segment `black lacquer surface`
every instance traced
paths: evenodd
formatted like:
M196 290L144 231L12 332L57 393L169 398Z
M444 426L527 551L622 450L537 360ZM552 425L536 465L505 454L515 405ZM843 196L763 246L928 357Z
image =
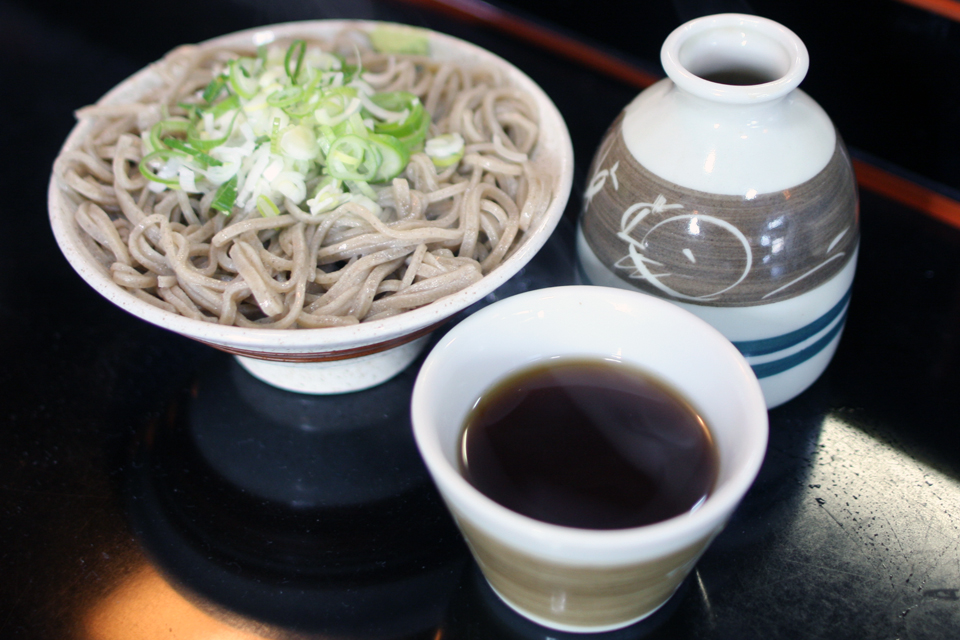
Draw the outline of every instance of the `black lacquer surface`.
M0 2L2 199L5 237L0 266L0 638L105 640L115 638L320 638L513 639L574 637L537 627L512 613L485 586L426 475L410 439L406 402L417 365L379 389L339 398L312 398L276 391L248 377L228 356L134 319L99 297L76 276L58 252L46 218L46 185L54 156L73 123L71 113L174 45L260 24L300 18L349 17L389 19L421 24L467 38L508 58L540 82L568 120L577 153L575 194L558 232L533 263L484 303L528 289L573 282L572 240L579 199L593 147L634 90L502 35L399 3L293 2L270 6L252 1L171 2L153 19L146 4L21 2ZM940 640L960 637L960 232L866 192L861 201L862 246L849 320L837 356L822 378L799 398L771 412L771 441L761 475L735 516L670 604L647 621L605 637L616 638L906 638Z

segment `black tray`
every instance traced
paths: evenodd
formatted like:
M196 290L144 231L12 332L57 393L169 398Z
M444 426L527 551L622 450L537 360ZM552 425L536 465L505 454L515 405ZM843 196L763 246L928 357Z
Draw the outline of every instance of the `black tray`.
M64 10L57 3L0 0L2 105L4 247L0 280L0 638L202 638L224 628L243 638L568 638L524 621L500 603L485 585L428 478L411 441L407 402L419 362L382 388L333 398L312 398L278 391L250 378L228 356L137 320L110 305L80 280L58 252L47 222L45 193L52 160L73 123L72 112L177 44L283 20L350 17L395 20L428 26L475 42L509 59L539 82L565 115L574 140L578 168L571 203L554 237L526 269L481 304L525 290L574 282L573 232L589 159L606 127L638 89L528 42L414 3L342 3L172 2L151 16L152 3L77 3ZM862 245L849 319L836 357L821 379L796 399L771 412L771 441L761 475L733 519L668 606L649 619L609 638L960 638L960 363L960 230L865 190L861 202Z

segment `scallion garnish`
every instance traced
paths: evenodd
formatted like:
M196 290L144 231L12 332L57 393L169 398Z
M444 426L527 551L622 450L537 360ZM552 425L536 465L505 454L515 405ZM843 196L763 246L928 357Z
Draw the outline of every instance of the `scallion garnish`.
M298 80L306 52L306 41L298 39L293 41L287 51L284 63L284 67L287 75L295 86L298 82ZM295 60L293 69L291 71L291 64L294 60L295 55Z
M280 211L274 202L265 195L260 195L257 199L257 208L263 217L274 217L280 215Z
M181 151L195 158L200 161L206 166L222 166L222 162L178 139L174 138L165 138L161 141L171 149Z
M140 173L149 180L160 185L171 186L179 186L179 178L176 172L171 172L170 177L164 177L157 173L152 167L153 164L157 164L163 167L170 169L171 161L178 153L169 149L161 149L163 150L153 151L142 158L138 166Z
M211 208L222 212L226 215L230 215L236 200L238 191L237 189L238 183L237 177L235 176L221 185L217 190L210 206Z
M213 193L211 207L228 215L236 208L266 216L281 215L277 203L289 198L308 205L313 215L348 202L376 202L377 194L371 184L390 181L404 170L412 153L422 150L431 120L417 96L406 92L375 93L362 79L362 66L346 64L341 56L310 49L304 40L295 40L284 48L260 46L255 57L240 57L225 63L223 71L179 106L187 116L164 116L143 139L144 155L139 171L151 181L150 190L179 189ZM456 162L461 156L447 152L431 156L438 165Z
M161 140L161 136L171 133L185 133L190 126L190 122L186 120L161 120L154 125L150 130L149 139L151 147L151 151L155 151L168 148Z
M271 153L278 154L280 151L280 133L281 119L276 116L273 120L270 137L271 145Z
M227 85L227 79L224 74L220 74L213 79L207 86L204 91L202 97L207 104L212 104Z

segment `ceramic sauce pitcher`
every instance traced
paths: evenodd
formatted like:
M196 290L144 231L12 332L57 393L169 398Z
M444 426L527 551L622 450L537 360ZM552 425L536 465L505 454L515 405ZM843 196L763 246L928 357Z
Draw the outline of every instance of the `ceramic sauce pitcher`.
M722 14L695 19L674 31L664 43L660 58L668 77L647 88L621 112L603 139L591 166L577 238L578 262L582 279L591 284L637 289L672 301L711 323L743 352L760 381L768 407L777 406L799 394L819 377L836 351L847 313L859 242L857 191L849 155L831 120L819 105L798 87L807 72L809 60L805 46L793 32L773 21L750 15Z

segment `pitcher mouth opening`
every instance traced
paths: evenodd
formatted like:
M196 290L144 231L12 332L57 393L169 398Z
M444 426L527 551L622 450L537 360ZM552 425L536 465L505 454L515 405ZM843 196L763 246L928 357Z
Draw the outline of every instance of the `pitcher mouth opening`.
M697 19L683 25L669 35L661 49L661 59L665 72L676 85L690 93L717 102L744 104L773 100L785 95L798 86L805 76L809 65L809 56L805 46L798 36L780 24L764 18L741 14L718 14Z

